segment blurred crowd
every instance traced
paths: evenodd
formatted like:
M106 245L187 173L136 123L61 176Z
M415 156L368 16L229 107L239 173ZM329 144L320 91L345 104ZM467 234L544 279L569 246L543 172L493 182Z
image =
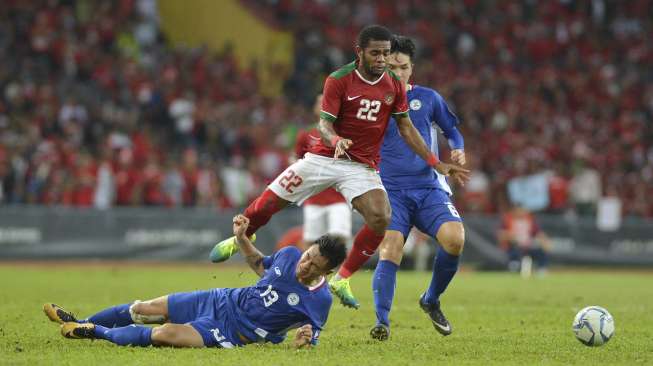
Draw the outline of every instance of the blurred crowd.
M653 57L651 0L620 2L601 0L571 1L432 1L242 0L242 4L276 28L293 32L296 44L293 74L286 82L282 98L260 98L255 70L238 69L229 45L215 54L203 48L187 49L170 46L160 31L156 0L123 0L114 2L59 0L5 0L0 12L0 201L4 204L31 203L105 207L119 205L212 206L220 208L243 206L285 167L295 129L316 122L309 109L328 72L353 59L353 39L363 25L379 23L418 42L414 82L437 89L459 116L473 178L465 188L457 188L455 202L464 212L500 212L513 202L535 211L594 213L603 198L617 199L623 215L653 217Z

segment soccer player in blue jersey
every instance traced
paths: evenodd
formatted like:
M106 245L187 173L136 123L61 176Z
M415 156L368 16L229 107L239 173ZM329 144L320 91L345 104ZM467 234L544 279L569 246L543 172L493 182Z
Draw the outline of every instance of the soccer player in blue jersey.
M320 332L326 322L332 299L326 284L326 276L345 259L346 248L344 239L337 236L325 235L316 240L303 254L295 247L287 247L270 256L265 256L255 248L245 233L250 221L244 215L236 215L233 227L237 243L248 264L261 278L254 286L242 288L226 288L167 295L143 302L138 301L109 308L83 320L77 320L73 314L54 304L48 303L44 305L44 311L50 320L60 323L62 336L69 338L104 339L119 345L230 348L256 342L281 343L285 338L288 330L297 328L293 345L298 348L317 344ZM136 324L164 324L152 328Z
M404 244L412 227L416 226L421 231L436 238L440 244L434 264L432 280L428 288L420 298L419 305L431 318L434 328L443 335L451 335L452 328L440 308L439 298L455 275L464 243L464 230L460 216L450 199L451 190L445 178L426 164L401 140L395 122L391 121L385 134L381 152L380 172L383 184L387 191L392 209L391 222L380 245L380 259L373 278L373 287L377 324L371 331L371 337L385 341L389 336L389 314L393 299L396 281L396 273L402 258ZM405 84L408 96L410 117L422 137L434 153L438 155L437 128L441 129L452 150L451 159L458 164L465 165L463 137L456 127L459 123L457 117L451 112L443 98L434 89L408 84L412 73L415 45L409 38L398 36L393 40L391 54L388 60L388 66ZM353 248L343 267L358 262L357 266L341 269L336 277L348 282L344 274L355 272L379 246L379 242L370 242L363 248ZM350 290L347 296L339 296L344 303L354 307L359 307ZM455 177L462 185L467 177L463 174ZM359 261L351 260L353 256L361 257Z

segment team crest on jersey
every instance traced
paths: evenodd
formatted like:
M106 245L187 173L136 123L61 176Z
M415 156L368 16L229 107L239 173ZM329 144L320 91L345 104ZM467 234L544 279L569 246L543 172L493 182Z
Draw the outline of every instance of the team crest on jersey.
M422 105L421 101L418 99L414 99L410 101L410 109L416 111L420 109L421 109Z
M299 304L300 300L299 296L295 293L290 293L287 298L287 303L292 306Z
M387 95L386 93L384 100L387 105L392 105L392 104L394 101L394 94L390 93L388 93Z
M278 266L276 267L274 267L274 272L275 272L277 276L281 276L281 271Z

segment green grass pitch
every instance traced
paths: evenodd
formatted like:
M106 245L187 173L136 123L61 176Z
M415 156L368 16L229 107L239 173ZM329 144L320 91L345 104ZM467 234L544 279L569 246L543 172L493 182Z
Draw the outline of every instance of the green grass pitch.
M286 343L279 345L252 345L235 350L215 349L186 349L119 347L104 341L68 340L60 336L58 326L48 321L40 309L44 302L58 303L83 317L109 306L138 299L144 300L168 293L208 288L245 286L255 281L255 275L245 268L222 266L137 267L133 266L34 266L0 265L0 364L15 365L97 365L141 364L146 365L178 364L245 365L421 365L512 364L516 365L553 364L570 365L653 364L653 273L615 272L554 272L545 277L525 280L509 273L459 272L443 299L443 309L454 326L454 334L445 338L434 332L429 320L417 305L418 296L428 284L430 273L400 272L391 320L392 330L390 341L382 343L371 340L368 333L374 321L370 271L361 272L353 279L353 287L362 303L361 310L349 310L335 302L319 346L314 349L295 351ZM576 312L586 305L599 305L608 309L615 318L616 332L612 340L604 347L590 348L578 343L571 331L571 323Z

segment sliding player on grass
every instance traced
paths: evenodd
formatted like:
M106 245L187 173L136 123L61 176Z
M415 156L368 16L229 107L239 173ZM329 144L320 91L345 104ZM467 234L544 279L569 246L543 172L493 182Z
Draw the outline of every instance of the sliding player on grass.
M298 348L317 344L319 334L326 322L332 299L326 284L326 276L341 263L346 255L345 241L341 237L328 235L320 237L302 254L296 247L287 247L270 256L265 256L255 248L245 234L249 221L244 215L234 216L233 228L237 244L249 265L261 278L254 286L234 289L224 288L167 295L143 302L139 301L108 308L86 319L77 321L73 314L54 304L46 303L43 310L50 320L61 323L61 334L66 338L103 339L118 345L231 348L251 343L271 342L279 343L284 340L289 329L297 328L293 345ZM137 324L152 324L164 324L153 328Z
M402 258L404 244L412 227L416 226L419 230L437 239L440 245L434 264L432 280L429 287L419 300L420 307L429 315L436 330L443 335L451 334L451 326L440 309L440 297L457 271L459 258L464 244L464 230L460 216L450 200L451 190L445 179L420 159L400 138L395 124L391 123L387 130L381 152L381 177L388 194L392 210L392 218L383 240L371 241L363 244L355 243L339 272L330 282L331 287L337 286L349 290L341 292L343 304L353 307L359 307L349 286L349 277L364 264L380 245L380 259L373 278L373 285L377 324L371 331L371 336L382 341L389 337L389 314L393 299L396 280L396 273ZM409 38L397 36L393 41L392 52L388 61L391 70L398 75L406 86L410 109L410 118L421 135L431 146L434 153L438 153L436 125L442 130L452 149L451 159L464 166L465 158L462 136L455 126L459 123L457 117L450 111L442 97L434 89L408 84L412 73L415 46Z

